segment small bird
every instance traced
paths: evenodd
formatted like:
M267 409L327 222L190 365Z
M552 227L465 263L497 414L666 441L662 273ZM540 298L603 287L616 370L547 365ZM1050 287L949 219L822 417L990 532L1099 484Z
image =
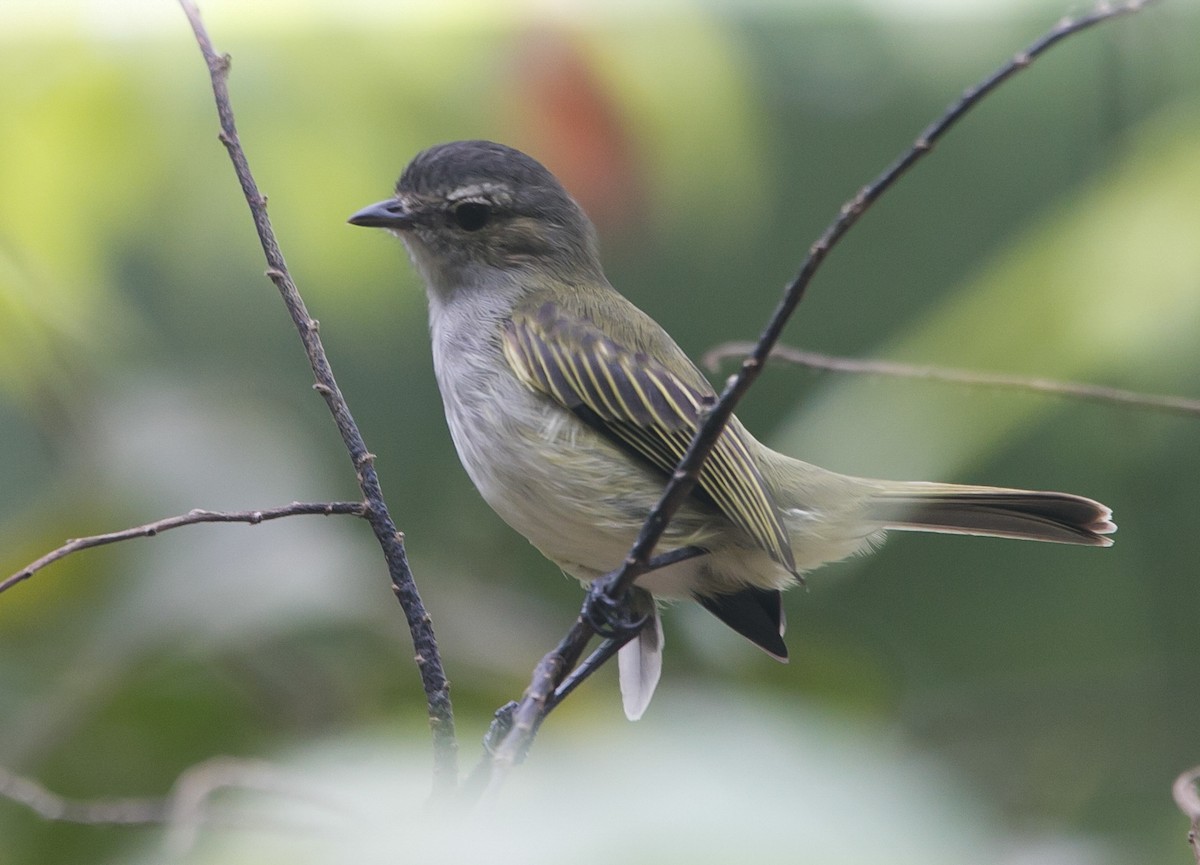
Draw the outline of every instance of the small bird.
M619 567L715 395L713 387L662 327L615 290L602 272L595 229L581 208L546 167L517 149L478 139L438 145L419 153L402 173L393 195L350 216L352 225L386 228L402 240L427 289L434 365L448 425L461 462L477 489L498 515L568 574L586 583ZM632 721L644 713L660 677L663 640L655 599L691 599L778 660L787 660L781 592L811 569L878 546L888 529L994 536L1108 547L1114 526L1109 508L1089 498L1058 492L866 479L833 472L779 453L758 442L735 417L729 421L703 468L695 491L671 521L658 549L698 548L704 553L642 576L635 587L635 605L652 619L617 655L624 711Z

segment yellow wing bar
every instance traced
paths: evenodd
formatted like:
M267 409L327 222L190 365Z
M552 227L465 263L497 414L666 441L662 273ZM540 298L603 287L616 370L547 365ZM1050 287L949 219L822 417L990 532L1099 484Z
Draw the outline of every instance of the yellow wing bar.
M622 448L669 475L675 469L691 441L704 409L715 400L715 393L707 387L702 390L689 385L648 354L629 350L607 336L589 321L564 316L553 303L545 303L532 312L515 313L504 334L503 352L515 373L527 386L555 400ZM766 486L745 439L738 429L726 426L705 464L699 479L699 487L728 518L749 533L778 562L794 571L794 561L778 508Z

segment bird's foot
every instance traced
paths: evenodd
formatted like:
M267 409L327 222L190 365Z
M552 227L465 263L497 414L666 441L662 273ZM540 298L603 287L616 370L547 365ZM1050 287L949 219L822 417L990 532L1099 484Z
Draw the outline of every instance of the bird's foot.
M617 571L598 578L590 584L581 615L601 638L624 641L638 633L650 618L653 611L640 609L633 591L628 590L616 595Z

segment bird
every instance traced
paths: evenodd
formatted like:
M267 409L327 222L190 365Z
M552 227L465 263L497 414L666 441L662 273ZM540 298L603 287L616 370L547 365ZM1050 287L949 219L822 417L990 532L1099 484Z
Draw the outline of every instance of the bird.
M562 571L586 584L619 567L716 395L713 386L663 328L611 286L602 269L596 230L578 203L542 163L516 149L492 141L468 140L435 145L417 154L402 172L393 196L355 212L351 225L386 229L401 240L426 289L434 368L451 437L466 473L490 507ZM819 565L873 550L890 530L991 536L1106 547L1115 528L1109 508L1093 499L1062 492L860 478L825 469L777 452L758 441L734 415L724 427L687 502L676 512L659 544L660 551L694 548L698 554L639 577L633 590L635 606L650 619L616 654L624 714L633 721L644 714L660 678L663 640L659 607L662 602L694 601L777 660L787 660L782 593Z

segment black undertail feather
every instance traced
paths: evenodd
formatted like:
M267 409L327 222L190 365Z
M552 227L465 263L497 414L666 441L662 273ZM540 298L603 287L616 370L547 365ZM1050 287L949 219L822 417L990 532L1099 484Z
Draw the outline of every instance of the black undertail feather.
M788 651L782 635L785 625L781 591L749 587L733 593L707 596L696 596L696 600L718 619L780 661L787 661Z

